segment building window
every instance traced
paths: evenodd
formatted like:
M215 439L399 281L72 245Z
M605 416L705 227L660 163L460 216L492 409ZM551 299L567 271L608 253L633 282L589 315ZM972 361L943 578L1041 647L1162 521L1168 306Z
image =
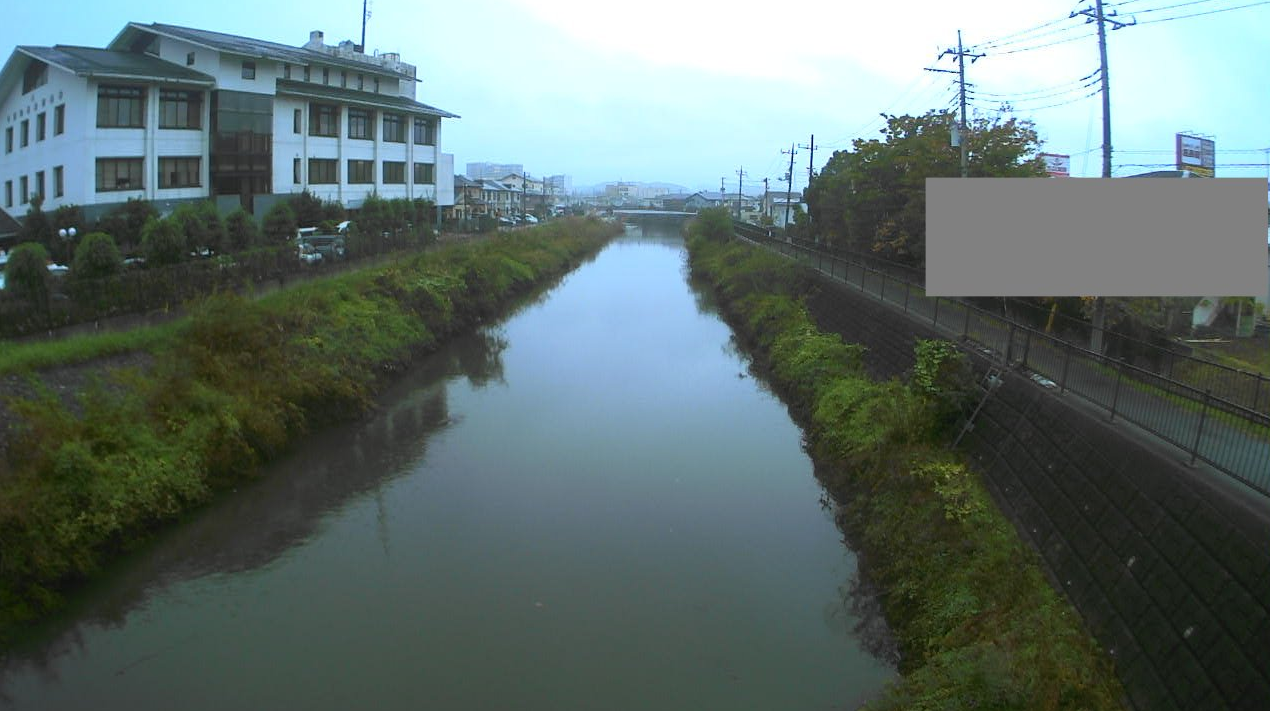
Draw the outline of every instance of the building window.
M338 107L333 105L315 103L310 105L309 118L309 135L334 137L338 136Z
M243 61L242 66L241 75L243 79L254 80L256 77L256 64L252 61Z
M302 180L301 171L301 158L293 158L293 183L297 184L301 184Z
M383 171L383 184L405 184L405 162L386 161L382 163Z
M348 137L351 139L358 139L373 140L374 136L373 129L373 120L374 116L373 112L363 109L350 108L348 112Z
M96 192L135 190L143 189L143 158L98 158L96 162Z
M306 83L310 81L310 67L306 66L303 69L303 79Z
M97 127L102 128L144 128L145 89L140 87L113 86L99 86L98 96Z
M329 85L329 68L324 67L322 70L322 83L325 85Z
M6 208L11 208L13 205L13 184L11 180L5 182L5 204Z
M298 109L294 109L293 118L293 132L299 135L302 131L302 110L297 108Z
M28 177L24 175L19 177L20 187L20 204L26 204L29 200L29 190Z
M201 183L200 176L201 158L196 156L191 157L162 157L158 158L159 182L159 187L164 189L175 188L198 187Z
M374 78L373 83L373 89L375 93L379 93L380 89L380 82L379 78Z
M373 170L374 162L371 160L356 160L350 159L348 162L348 182L351 184L366 184L373 183Z
M14 136L12 127L5 128L5 152L10 154L13 150Z
M48 65L41 61L32 61L27 67L24 72L23 79L23 88L22 93L26 94L47 83L48 79Z
M414 184L435 184L435 168L434 164L428 163L414 163Z
M364 90L364 75L360 73L357 76L357 90Z
M421 145L435 145L435 122L429 118L417 117L413 119L413 143Z
M54 196L61 198L64 194L64 171L63 166L55 166L53 170Z
M36 118L36 140L37 142L45 140L46 136L46 112L40 112Z
M53 132L55 136L64 133L65 127L65 105L63 104L54 108L54 122Z
M197 91L161 90L159 110L160 115L159 126L165 129L201 129L201 112L202 93Z
M405 143L405 138L404 118L402 115L385 113L383 116L383 140L388 142Z
M24 148L29 145L29 120L23 120L20 125L20 146Z
M347 82L348 76L346 71L341 71L340 85L342 89L347 87Z
M309 184L333 184L338 183L338 161L335 159L327 159L309 158Z
M283 79L291 79L291 65L288 63L283 63Z
M195 63L196 56L194 52L188 52L185 61L187 66L193 66Z
M35 174L35 179L34 194L38 195L42 200L45 196L45 175L44 171L37 171Z

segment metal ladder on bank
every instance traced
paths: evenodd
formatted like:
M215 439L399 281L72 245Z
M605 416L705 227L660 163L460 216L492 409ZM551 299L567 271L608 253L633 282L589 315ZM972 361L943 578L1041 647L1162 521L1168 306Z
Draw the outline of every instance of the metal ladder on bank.
M992 362L979 384L979 389L982 394L976 406L963 425L950 447L955 448L966 434L974 429L974 421L990 397L1003 383L1003 374L1006 366L1002 363Z

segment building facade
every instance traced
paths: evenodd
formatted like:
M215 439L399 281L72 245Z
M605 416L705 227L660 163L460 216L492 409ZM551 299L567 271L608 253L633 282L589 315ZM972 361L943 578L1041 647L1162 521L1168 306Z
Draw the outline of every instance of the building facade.
M441 120L458 116L416 101L416 68L394 54L364 55L350 41L328 47L317 30L302 47L177 26L130 22L105 48L17 46L0 72L0 128L5 134L4 152L0 156L1 209L20 220L34 195L43 195L46 212L68 204L80 205L90 219L131 198L147 199L161 207L187 200L214 198L225 208L241 203L251 211L258 199L304 192L356 209L372 193L387 198L453 199L452 178L437 174L451 164L441 152Z
M498 180L506 176L514 174L524 174L523 164L509 164L486 162L470 162L466 164L465 176L472 180Z

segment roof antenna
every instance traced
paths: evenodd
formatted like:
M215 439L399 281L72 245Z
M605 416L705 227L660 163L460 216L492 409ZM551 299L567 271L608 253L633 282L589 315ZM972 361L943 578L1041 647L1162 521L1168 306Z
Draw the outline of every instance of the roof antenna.
M369 0L363 0L363 15L362 19L361 42L360 51L365 54L365 46L366 27L367 21L370 17L370 12L368 4Z

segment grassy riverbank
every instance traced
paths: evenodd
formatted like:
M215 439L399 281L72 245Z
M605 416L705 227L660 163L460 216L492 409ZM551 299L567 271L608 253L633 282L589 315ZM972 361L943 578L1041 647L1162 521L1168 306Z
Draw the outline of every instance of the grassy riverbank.
M801 422L824 484L842 505L846 525L875 583L903 654L902 675L870 709L1119 709L1123 694L1108 661L1081 624L1077 613L1046 581L1035 554L1021 540L964 460L945 446L968 380L964 359L949 343L934 341L919 344L916 367L908 381L875 382L862 373L860 346L843 343L838 336L819 332L801 300L815 285L814 278L787 260L746 245L709 238L710 228L702 224L690 239L691 271L712 285L727 319Z
M472 244L448 247L394 263L305 284L253 301L234 295L215 296L192 308L189 317L157 329L87 337L68 343L36 343L9 348L4 359L10 369L24 371L35 394L4 403L16 421L0 466L0 642L19 625L57 608L64 590L94 573L107 559L233 482L253 474L303 436L327 424L356 417L366 411L377 388L447 336L499 313L512 299L564 273L595 252L619 229L595 220L566 220ZM131 367L100 369L81 392L65 396L43 382L42 376L68 363L106 355L129 362Z

